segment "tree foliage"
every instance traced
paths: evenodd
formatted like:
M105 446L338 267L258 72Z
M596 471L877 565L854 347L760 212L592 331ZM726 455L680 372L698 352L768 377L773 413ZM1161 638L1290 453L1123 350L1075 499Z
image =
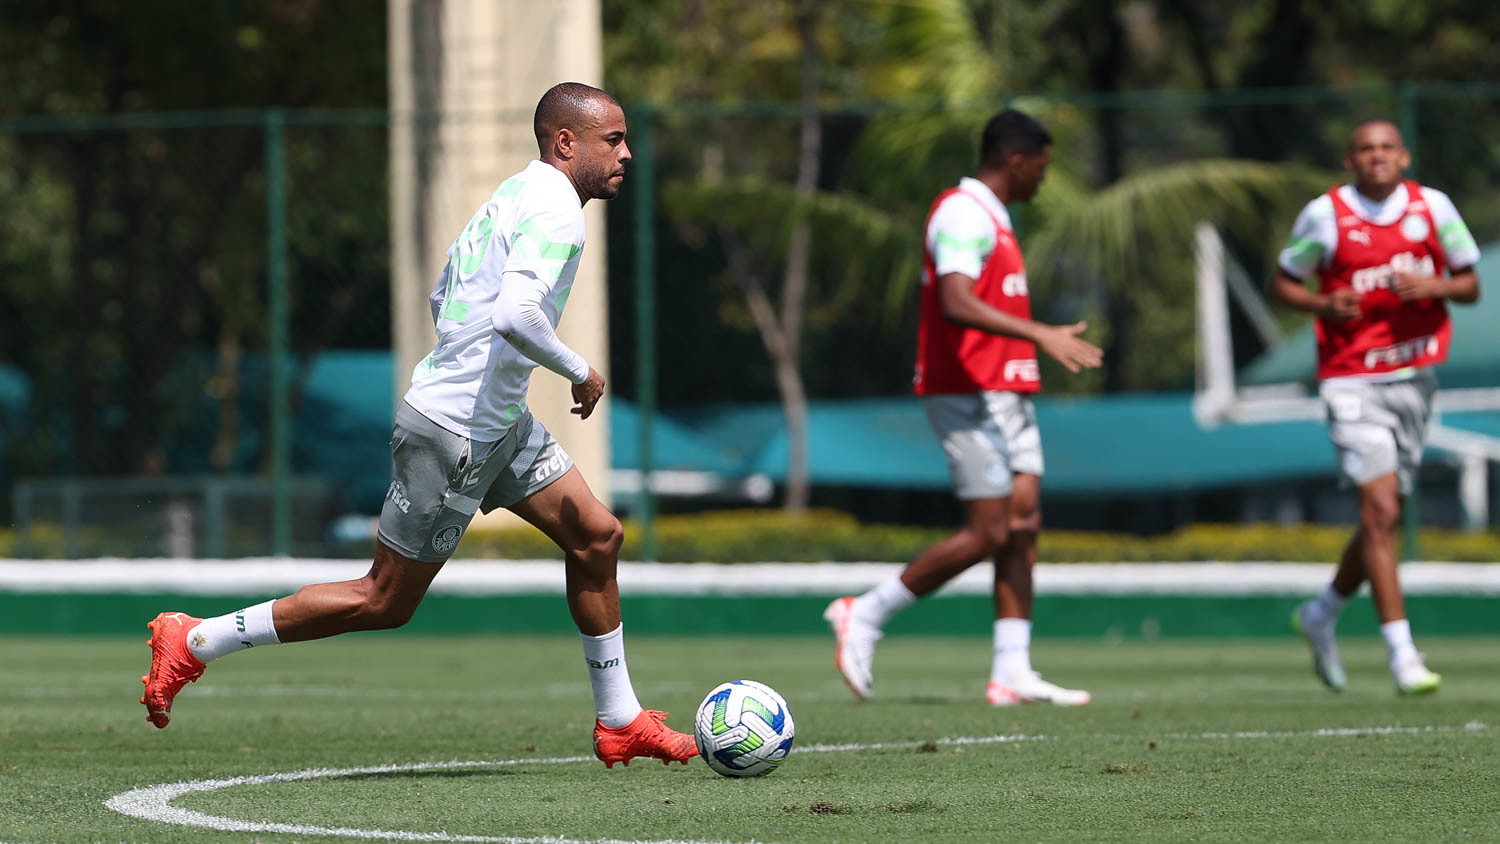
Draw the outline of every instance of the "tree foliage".
M299 0L255 4L148 2L123 4L79 1L58 3L8 3L0 32L0 83L13 114L64 118L0 134L0 226L9 233L0 249L0 273L8 280L0 294L0 355L31 376L33 414L26 448L9 450L21 473L33 468L102 474L256 467L254 450L240 454L242 410L243 349L265 349L266 149L254 112L238 117L222 109L356 105L380 107L385 97L384 20L380 14L348 18L345 4ZM333 324L352 291L383 285L384 201L384 150L383 129L374 141L288 129L287 162L293 196L315 203L291 211L293 297L301 322L294 346L347 340L357 329L322 338L317 329ZM146 111L164 115L135 129L95 120L92 128L70 128L66 115L125 116ZM364 209L357 220L341 210Z
M1037 201L1015 213L1033 268L1036 313L1051 322L1087 318L1111 354L1104 380L1047 375L1049 389L1156 389L1182 386L1192 369L1188 220L1220 220L1236 258L1262 276L1294 208L1337 177L1338 156L1352 122L1375 113L1412 122L1420 177L1452 195L1482 243L1500 237L1500 105L1493 90L1461 88L1404 101L1400 84L1500 80L1500 5L1474 0L1348 2L1137 0L829 0L818 5L816 91L822 140L814 191L796 191L802 49L796 21L804 0L603 0L607 86L628 104L655 103L661 220L633 220L628 193L611 206L612 384L632 393L632 227L652 224L660 249L662 401L767 400L779 395L751 312L729 274L730 236L756 261L775 298L798 223L811 233L800 362L810 397L901 393L909 384L921 227L932 197L972 170L979 126L1004 103L1032 111L1055 133L1055 165ZM258 127L17 130L0 131L0 360L30 376L34 415L7 452L10 471L130 472L254 466L253 449L236 432L261 408L235 375L264 344L265 151ZM384 5L330 0L0 2L0 82L6 115L132 114L226 108L384 106L386 78ZM386 343L386 153L383 127L289 127L294 343L305 349ZM1221 98L1170 103L1131 96L1162 89ZM1311 85L1376 94L1314 96Z
M1161 0L1018 3L1001 0L839 1L828 5L838 27L822 36L824 121L829 138L818 196L795 198L788 189L792 120L757 104L790 100L794 76L784 2L659 2L612 9L610 81L626 99L650 100L670 114L679 101L712 102L717 109L662 121L661 144L670 151L663 210L678 225L663 232L671 247L707 254L707 281L732 294L712 267L724 265L710 220L754 244L761 261L780 261L791 220L810 220L821 248L804 364L810 394L824 397L906 389L922 222L932 197L972 170L979 126L1007 103L1037 114L1056 136L1053 168L1038 200L1015 213L1034 274L1033 301L1039 318L1060 322L1086 317L1110 356L1102 378L1073 378L1049 370L1048 389L1160 389L1188 386L1193 372L1191 230L1198 219L1219 222L1235 259L1263 277L1297 207L1338 179L1338 156L1352 123L1373 113L1401 118L1399 93L1339 97L1335 90L1238 92L1266 86L1362 86L1405 79L1486 80L1497 60L1482 39L1467 37L1463 14L1491 20L1496 13L1475 3L1438 3L1431 14L1397 4L1193 3ZM1492 203L1464 202L1465 189L1500 182L1487 133L1459 129L1460 114L1435 100L1418 102L1419 154L1433 133L1465 155L1420 157L1428 180L1455 193L1481 240L1496 229ZM730 399L770 387L740 378L708 397ZM815 354L829 348L861 348L864 368ZM1180 100L1136 98L1133 92L1173 88L1185 92ZM729 325L748 328L751 320L735 317L732 296L719 302ZM1446 73L1417 46L1426 42L1446 56ZM1500 124L1500 107L1486 103L1486 124ZM701 397L704 384L690 378L682 387ZM667 401L677 394L669 372L662 392ZM1242 360L1257 351L1253 340L1240 348Z

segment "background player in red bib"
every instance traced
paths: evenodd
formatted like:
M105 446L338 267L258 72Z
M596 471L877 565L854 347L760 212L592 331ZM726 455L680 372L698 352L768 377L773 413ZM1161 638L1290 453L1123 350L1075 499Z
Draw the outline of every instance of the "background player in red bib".
M1396 126L1382 119L1361 123L1352 134L1345 162L1355 184L1339 186L1309 203L1297 218L1289 243L1281 253L1272 292L1284 305L1317 314L1318 378L1343 481L1358 489L1360 524L1343 553L1332 582L1319 597L1300 606L1293 620L1312 649L1317 676L1332 689L1341 690L1347 683L1333 629L1339 613L1365 580L1369 581L1397 689L1408 694L1431 693L1439 688L1440 676L1428 670L1413 643L1397 573L1396 534L1404 501L1414 483L1436 384L1431 368L1446 359L1451 328L1444 300L1471 304L1479 298L1479 283L1473 268L1480 255L1474 239L1446 194L1402 178L1411 158ZM1311 277L1319 279L1316 292L1303 284Z
M992 706L1037 701L1071 706L1089 703L1089 692L1062 688L1043 680L1030 666L1032 578L1040 520L1039 479L1043 468L1039 433L1029 395L1040 389L1037 347L1074 372L1101 364L1102 350L1078 337L1086 325L1052 326L1032 321L1024 263L1005 204L1029 200L1036 194L1050 159L1051 136L1036 120L1016 110L1005 110L991 119L982 132L978 173L937 197L927 221L915 385L946 454L956 493L965 510L965 526L921 554L901 572L862 596L837 598L824 613L836 635L836 664L852 691L863 699L871 694L873 650L883 626L897 612L985 558L995 560L994 658L986 698Z

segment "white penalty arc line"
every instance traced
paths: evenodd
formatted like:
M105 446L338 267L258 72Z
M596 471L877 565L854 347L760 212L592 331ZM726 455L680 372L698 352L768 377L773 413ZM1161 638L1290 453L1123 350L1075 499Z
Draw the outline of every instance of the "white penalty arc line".
M593 755L526 759L432 762L344 768L318 768L299 771L154 785L124 792L103 802L107 808L130 817L167 824L236 832L255 832L381 840L448 842L478 842L482 844L695 844L723 844L727 842L671 839L640 841L613 839L583 839L549 836L493 836L369 829L251 821L212 815L171 805L172 801L187 794L213 791L240 786L251 786L363 775L443 770L582 763L596 761ZM1319 738L1484 731L1488 726L1473 720L1461 726L1385 726L1283 731L1208 732L1192 734L1163 734L1159 738L1181 740ZM819 744L798 748L798 753L823 753L1040 742L1060 738L1039 733L972 737L945 737L931 740L877 743ZM1076 735L1068 738L1119 739L1139 736L1101 735Z
M423 771L561 764L595 761L593 756L483 761L453 761L342 768L319 768L300 771L156 785L125 792L105 801L105 806L126 816L169 824L226 831L328 836L364 839L447 842L483 842L487 844L581 844L582 839L550 836L533 837L465 835L442 832L419 832L248 821L212 815L171 805L172 801L186 794L212 791L239 786L249 786L363 775ZM593 844L648 844L613 839L588 839ZM720 842L680 841L668 839L649 844L724 844Z

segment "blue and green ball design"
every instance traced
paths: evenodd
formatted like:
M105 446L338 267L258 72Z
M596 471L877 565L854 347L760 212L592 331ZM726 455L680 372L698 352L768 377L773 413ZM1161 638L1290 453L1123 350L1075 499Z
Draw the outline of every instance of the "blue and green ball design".
M749 680L738 680L722 684L711 691L699 706L695 722L695 738L702 758L716 773L731 777L751 777L764 775L776 769L789 753L794 740L795 728L789 707L779 694L764 684Z

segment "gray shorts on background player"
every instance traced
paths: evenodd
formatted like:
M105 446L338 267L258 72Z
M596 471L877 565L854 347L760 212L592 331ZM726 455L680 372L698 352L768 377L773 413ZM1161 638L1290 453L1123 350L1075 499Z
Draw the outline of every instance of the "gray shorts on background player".
M974 394L929 395L924 400L926 413L945 453L956 496L962 501L1008 497L1013 489L1012 475L1017 472L1042 476L1044 467L1040 438L1033 403L1023 395L1013 392L988 391Z
M514 505L558 480L573 466L573 461L546 429L527 412L499 442L475 442L439 426L404 402L398 410L391 443L395 472L382 509L378 534L381 541L404 556L423 562L446 562L477 510L485 512Z
M1410 495L1422 456L1426 430L1437 385L1436 377L1430 369L1422 369L1410 378L1394 381L1371 381L1354 378L1329 379L1320 384L1320 395L1327 411L1330 438L1335 446L1341 478L1344 483L1360 486L1386 474L1397 473L1401 495Z

